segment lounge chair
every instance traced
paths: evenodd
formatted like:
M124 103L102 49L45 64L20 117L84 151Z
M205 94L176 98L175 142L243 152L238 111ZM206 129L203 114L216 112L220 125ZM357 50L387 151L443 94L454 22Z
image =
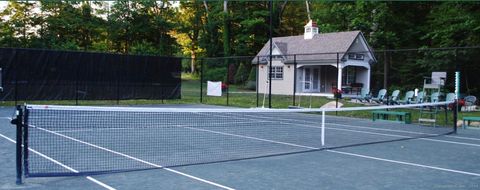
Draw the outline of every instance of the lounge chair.
M378 94L377 97L370 99L375 102L380 103L384 102L386 99L385 94L386 96L387 90L385 89L381 89Z
M391 104L397 104L399 93L400 95L400 90L394 90L389 98L388 102L386 103Z
M404 99L397 101L397 104L409 104L413 99L414 95L414 91L407 91L405 95Z

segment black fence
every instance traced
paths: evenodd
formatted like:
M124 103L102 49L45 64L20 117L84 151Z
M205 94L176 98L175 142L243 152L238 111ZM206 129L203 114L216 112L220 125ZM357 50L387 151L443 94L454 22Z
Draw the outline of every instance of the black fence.
M317 98L321 95L332 97L338 83L338 73L337 66L350 61L349 66L343 68L341 79L343 97L353 97L360 96L362 88L367 88L374 97L382 89L387 89L388 94L398 89L402 98L407 91L417 90L421 91L426 80L432 76L432 72L446 72L445 83L440 90L445 94L454 92L456 71L460 72L460 98L470 95L480 96L480 78L476 76L480 73L480 47L451 47L453 48L379 50L371 52L374 58L368 57L370 52L340 52L308 54L285 55L272 57L274 68L276 62L282 62L281 69L273 69L272 90L271 97L268 77L269 73L269 56L256 57L252 56L215 58L204 58L196 60L197 70L193 78L182 81L189 84L184 86L182 99L187 99L191 102L198 103L246 107L265 107L284 108L289 106L312 107L318 107L324 104L328 100ZM223 93L221 97L207 96L207 81L221 81L223 85ZM306 68L321 68L317 71L313 69L307 72L318 72L318 83L306 77ZM367 66L355 65L355 62L366 62ZM371 77L368 81L363 78L367 76ZM314 73L309 75L317 77Z
M2 68L2 85L3 91L0 95L0 100L7 101L64 100L73 100L77 103L82 100L115 100L138 99L178 99L181 95L181 58L153 56L121 55L114 54L62 51L27 49L0 48L0 68Z
M323 96L331 97L338 84L338 66L353 59L359 62L366 62L370 73L366 72L367 67L352 64L343 69L341 79L343 97L353 97L361 95L361 89L367 88L374 97L382 89L388 89L388 94L399 89L402 97L407 92L415 89L422 90L425 79L431 76L433 72L447 72L445 84L441 89L443 93L454 92L454 71L460 71L460 98L470 95L480 96L480 79L478 75L480 71L480 47L459 47L457 48L381 50L372 51L373 59L367 56L367 52L341 52L272 56L273 63L282 63L273 69L271 83L268 79L270 65L268 56L253 56L193 59L169 57L123 55L96 53L0 48L0 64L3 91L0 95L1 101L73 100L77 103L84 100L110 100L114 101L144 99L146 103L167 103L208 104L247 107L263 107L284 108L289 106L308 107L319 107L330 100L318 97ZM207 81L222 81L222 96L207 96ZM306 77L307 74L319 81ZM366 75L370 77L368 81L364 80ZM272 85L272 92L270 96L270 85Z

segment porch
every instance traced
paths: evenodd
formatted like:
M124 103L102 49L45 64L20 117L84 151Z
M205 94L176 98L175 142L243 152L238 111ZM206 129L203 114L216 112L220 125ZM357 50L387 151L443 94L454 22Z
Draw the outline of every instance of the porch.
M295 86L297 95L314 96L333 96L333 90L338 88L339 85L342 90L342 95L346 97L354 97L360 95L362 88L369 88L369 80L370 70L362 66L355 66L351 65L338 69L334 66L330 65L304 65L297 68L296 86Z

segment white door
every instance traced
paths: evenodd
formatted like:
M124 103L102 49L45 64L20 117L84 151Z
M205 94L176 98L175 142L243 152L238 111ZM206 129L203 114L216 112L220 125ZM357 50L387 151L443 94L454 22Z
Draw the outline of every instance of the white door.
M320 88L320 72L319 68L304 68L304 80L302 81L303 85L303 91L306 92L319 92Z

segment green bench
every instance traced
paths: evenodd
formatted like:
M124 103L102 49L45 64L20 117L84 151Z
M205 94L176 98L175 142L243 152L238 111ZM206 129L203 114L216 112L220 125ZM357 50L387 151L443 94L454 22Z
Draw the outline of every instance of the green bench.
M372 119L373 121L380 120L385 120L392 121L403 122L407 124L410 124L411 122L411 114L408 112L389 111L375 110L376 111L372 111ZM395 116L395 120L389 120L389 117L390 115Z
M480 117L463 117L463 128L466 129L468 125L469 127L470 123L470 122L475 121L476 121L480 122Z

